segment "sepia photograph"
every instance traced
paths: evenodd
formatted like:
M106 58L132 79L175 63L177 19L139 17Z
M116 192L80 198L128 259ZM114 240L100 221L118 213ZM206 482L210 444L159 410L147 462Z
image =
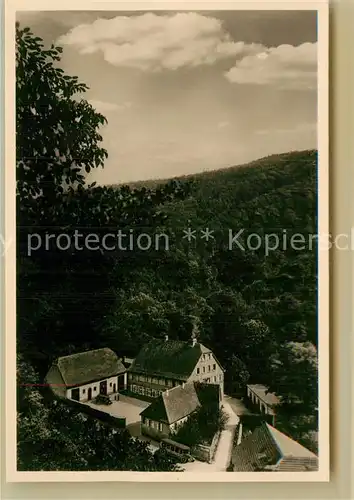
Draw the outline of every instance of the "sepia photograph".
M211 480L224 472L223 481L238 481L242 474L270 473L274 481L291 472L307 481L328 473L328 428L319 424L328 413L327 375L321 372L321 356L328 357L327 250L336 244L326 231L327 142L326 101L319 101L319 89L328 76L320 72L319 53L327 49L317 9L238 9L223 10L17 10L15 26L16 226L16 316L11 360L16 361L16 444L16 472L90 472L175 473L167 477L204 474Z

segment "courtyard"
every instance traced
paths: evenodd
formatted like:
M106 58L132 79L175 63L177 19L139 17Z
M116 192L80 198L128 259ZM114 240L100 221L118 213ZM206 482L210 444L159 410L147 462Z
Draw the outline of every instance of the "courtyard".
M119 397L119 401L113 401L111 405L97 404L91 401L84 403L89 406L109 414L115 417L121 418L125 418L126 422L127 428L132 425L138 423L140 428L140 414L150 403L140 400L120 395Z

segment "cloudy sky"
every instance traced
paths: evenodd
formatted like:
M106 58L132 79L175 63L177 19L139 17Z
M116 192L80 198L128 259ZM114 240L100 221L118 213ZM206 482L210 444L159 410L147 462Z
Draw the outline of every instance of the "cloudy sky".
M57 43L64 47L61 65L68 74L76 75L91 88L85 96L109 120L102 133L109 156L105 168L92 174L92 180L105 184L168 177L237 165L269 154L316 147L317 93L317 36L315 12L273 11L133 12L55 12L18 13L18 19L22 25L27 25L48 44Z

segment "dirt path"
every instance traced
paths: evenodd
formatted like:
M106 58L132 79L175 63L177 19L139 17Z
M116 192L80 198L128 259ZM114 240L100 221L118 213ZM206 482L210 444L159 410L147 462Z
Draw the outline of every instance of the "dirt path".
M225 429L221 433L214 460L211 464L197 461L182 465L185 472L219 472L226 471L230 461L236 427L239 421L239 417L234 412L229 403L225 400L223 403L223 409L229 418L228 422Z

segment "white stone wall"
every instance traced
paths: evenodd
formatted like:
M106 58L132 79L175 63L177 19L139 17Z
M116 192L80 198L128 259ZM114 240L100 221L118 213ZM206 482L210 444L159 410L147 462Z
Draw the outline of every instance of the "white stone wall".
M76 387L71 387L67 389L66 394L67 398L72 399L71 392L74 389L79 388L80 394L79 401L88 401L88 391L90 387L92 390L92 400L100 393L100 383L106 380L107 382L107 395L113 394L118 392L118 376L114 376L109 378ZM124 375L125 385L126 387L126 372ZM114 383L115 385L115 392L114 389ZM123 374L119 375L122 376Z
M143 418L141 423L142 427L147 434L151 435L153 434L158 435L170 435L177 431L179 427L187 421L189 417L187 416L174 423L169 425L165 423L152 420L145 417Z

